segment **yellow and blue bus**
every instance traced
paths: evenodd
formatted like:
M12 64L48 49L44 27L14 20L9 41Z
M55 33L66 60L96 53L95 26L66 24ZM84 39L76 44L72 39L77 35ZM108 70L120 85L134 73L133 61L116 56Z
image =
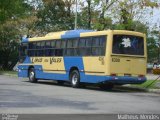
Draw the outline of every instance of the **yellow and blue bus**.
M27 38L23 38L20 46L19 53L19 57L18 76L21 77L28 77L30 82L37 82L37 80L55 80L61 84L65 82L70 82L73 87L79 87L83 83L92 83L99 84L103 88L111 88L115 85L132 84L138 84L142 83L146 81L146 64L147 60L146 45L146 38L145 34L133 31L117 30L94 31L90 30L71 30L67 31L57 32L50 33L43 37Z

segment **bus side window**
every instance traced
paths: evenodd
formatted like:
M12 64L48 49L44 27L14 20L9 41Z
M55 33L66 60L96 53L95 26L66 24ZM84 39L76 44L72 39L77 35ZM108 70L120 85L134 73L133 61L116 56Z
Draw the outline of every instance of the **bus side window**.
M63 54L63 49L61 47L61 40L56 40L56 47L55 52L55 56L62 56Z
M72 53L73 51L73 56L78 56L78 44L79 40L80 39L77 38L73 39L73 50Z
M93 37L92 46L92 55L95 56L104 56L105 54L106 38L105 36L99 36L97 37Z
M51 45L51 41L46 41L45 46L45 56L50 56Z
M55 41L51 41L51 48L55 48L56 46L56 41L54 40Z
M29 42L29 46L28 55L30 56L34 56L35 55L36 43L35 42L31 42L30 44Z
M86 41L86 47L91 47L92 45L92 39L91 38L87 38Z
M79 48L78 52L80 56L90 56L91 54L91 47L92 41L91 37L87 37L85 38L80 38L79 43Z

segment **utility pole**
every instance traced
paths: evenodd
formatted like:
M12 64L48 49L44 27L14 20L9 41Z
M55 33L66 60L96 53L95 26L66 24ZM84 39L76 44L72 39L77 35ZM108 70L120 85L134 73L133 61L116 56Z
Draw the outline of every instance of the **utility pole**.
M159 32L159 36L158 49L158 64L160 64L160 34Z
M77 0L76 1L76 7L75 20L75 31L77 28Z

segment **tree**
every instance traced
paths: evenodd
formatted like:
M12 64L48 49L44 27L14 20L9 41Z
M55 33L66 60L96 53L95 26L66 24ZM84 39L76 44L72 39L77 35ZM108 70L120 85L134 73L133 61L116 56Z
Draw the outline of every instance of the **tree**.
M149 14L149 10L151 15L152 11L152 8L154 8L158 7L157 0L135 0L137 1L133 0L117 0L117 1L114 5L116 7L112 8L112 11L114 16L112 17L116 18L117 24L120 24L119 29L133 30L132 26L135 20L136 21L141 21L141 23L145 24L146 20L146 15Z
M37 23L37 27L39 30L43 30L44 32L59 31L63 30L72 29L74 28L74 20L72 14L70 10L70 5L69 5L62 0L43 0L43 7L42 9L38 11L37 15L38 19L42 20ZM66 6L65 5L67 4L68 9L65 9Z
M18 59L18 55L17 51L18 49L18 45L19 39L18 32L19 30L14 26L17 26L17 22L11 21L7 21L6 23L0 26L0 52L1 57L0 57L1 59L0 64L3 69L10 69L9 63L12 63L16 61L17 63Z
M11 69L10 64L18 61L18 45L20 38L20 29L19 25L20 25L18 22L19 18L23 18L31 13L28 11L32 8L26 3L26 0L4 0L0 0L0 67L4 69Z
M24 17L27 13L30 8L30 6L24 1L26 0L0 0L0 24L6 23L4 22L7 20L12 20L10 19L15 20L16 20L20 17Z
M160 34L159 30L155 29L155 30L150 31L150 38L149 36L147 40L148 50L147 48L148 52L148 61L151 62L155 62L153 61L160 62Z
M111 13L107 14L105 13L108 13L113 6L116 1L117 0L95 0L95 8L97 11L99 15L97 20L96 15L94 19L96 19L94 22L94 24L93 24L95 29L100 30L108 29L112 29L113 23L112 23L113 21L111 17L110 16Z

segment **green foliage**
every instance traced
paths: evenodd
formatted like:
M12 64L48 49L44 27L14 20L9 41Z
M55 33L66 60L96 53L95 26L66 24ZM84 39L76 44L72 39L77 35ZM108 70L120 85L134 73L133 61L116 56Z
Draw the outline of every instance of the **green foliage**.
M41 21L37 22L37 28L42 30L46 32L57 31L65 30L69 29L73 29L74 27L74 17L72 13L68 10L68 12L65 8L65 4L63 0L43 0L43 7L40 11L39 9L37 16L39 20L40 18L40 20Z
M148 52L148 61L151 62L159 62L160 60L159 56L160 58L160 32L156 30L154 30L150 32L150 36L147 40L148 50L147 48Z
M153 62L157 61L158 55L158 46L156 45L156 41L154 37L151 37L147 38L147 49L148 57L148 61L149 63L153 63Z
M28 11L31 10L31 7L27 4L25 0L0 0L0 68L3 69L12 69L13 65L18 61L18 42L19 44L21 30L20 29L20 25L18 21L21 18L23 18L31 13Z
M10 61L10 63L14 63L12 62L16 63L17 61L15 60L18 60L18 52L17 54L18 46L18 41L19 37L18 34L19 30L14 26L17 26L17 22L11 21L7 21L6 23L1 25L0 28L0 55L1 55L0 64L5 69L9 69L10 66L8 65Z
M24 12L25 14L29 8L28 4L24 2L26 1L22 0L0 0L0 24L6 22L4 21L12 19L14 20L19 18L20 17L24 16Z
M18 58L18 44L22 35L29 35L33 37L36 36L41 36L49 32L57 31L61 31L74 29L75 7L75 0L0 0L0 67L10 69L6 67L11 62L16 62ZM156 44L158 41L160 33L153 31L149 32L149 26L146 22L145 15L149 13L146 8L156 8L160 6L157 3L158 0L109 0L107 3L106 0L86 0L82 1L78 1L79 6L78 7L78 28L87 29L102 30L109 29L128 30L132 30L145 33L150 37L147 38L148 48L148 61L151 62L157 59L157 52L158 48ZM152 14L152 10L150 13Z

